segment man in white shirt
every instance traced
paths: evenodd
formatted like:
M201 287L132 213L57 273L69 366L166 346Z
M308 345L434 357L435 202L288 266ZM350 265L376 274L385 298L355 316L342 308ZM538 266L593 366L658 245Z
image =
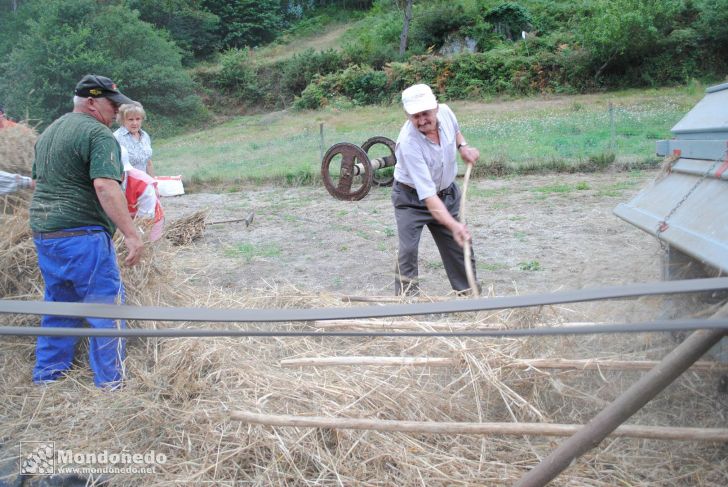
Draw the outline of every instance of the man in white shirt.
M393 186L392 199L398 229L399 245L395 284L396 295L419 293L418 276L418 249L422 228L427 225L439 250L448 278L453 289L460 292L469 289L464 263L463 244L472 239L468 228L458 221L460 190L454 181L457 174L456 152L467 164L474 164L479 157L479 151L469 146L460 131L456 117L447 105L439 104L430 87L420 83L403 90L402 100L408 119L400 131L395 150L397 162L394 173L395 181ZM475 270L475 258L471 253L471 262Z

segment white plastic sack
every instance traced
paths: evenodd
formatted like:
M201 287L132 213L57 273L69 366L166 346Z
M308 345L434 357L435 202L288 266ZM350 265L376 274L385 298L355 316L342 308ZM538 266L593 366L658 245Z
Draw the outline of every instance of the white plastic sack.
M184 194L184 190L182 180L182 175L176 176L160 176L156 177L159 194L161 197L175 196Z

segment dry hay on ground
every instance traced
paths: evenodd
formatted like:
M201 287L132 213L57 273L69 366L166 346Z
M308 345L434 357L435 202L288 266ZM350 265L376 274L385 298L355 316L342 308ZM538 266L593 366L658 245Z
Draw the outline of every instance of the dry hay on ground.
M0 230L0 297L5 298L15 297L38 298L42 296L42 283L37 263L37 258L31 232L28 223L27 215L23 216L9 215L0 215L0 222L2 226Z
M185 286L179 286L178 276L171 268L176 250L163 240L153 243L147 243L142 259L135 267L129 267L123 264L126 253L122 238L118 232L115 239L115 244L128 304L139 305L159 305L172 302L178 302L188 296L184 294ZM42 299L43 284L37 263L37 257L28 223L27 216L6 216L1 218L3 223L0 229L0 298L19 298Z
M29 384L33 358L33 341L21 338L2 341L0 387L6 394L0 409L0 436L6 446L0 450L0 468L17 460L19 440L56 440L56 447L78 451L162 452L168 460L149 475L118 474L109 485L511 485L561 440L555 438L409 434L246 425L230 419L230 411L240 410L267 413L406 420L474 422L482 421L584 423L640 376L635 372L521 370L506 366L517 359L540 357L641 359L662 357L674 344L663 335L645 335L510 339L400 338L233 338L132 340L128 345L126 388L110 394L94 388L85 357L64 380L42 388ZM608 439L562 474L552 485L682 485L723 486L728 479L728 460L724 446L706 443L621 439ZM629 421L633 424L706 427L724 427L726 410L716 392L717 374L689 372ZM169 305L251 308L329 307L342 305L338 297L285 287L260 290L244 296L197 288L196 299ZM458 367L321 367L285 368L278 365L283 358L339 355L450 357L460 360ZM546 308L440 317L438 322L499 322L506 326L535 326L562 321L560 310ZM247 324L255 329L306 329L306 324ZM186 323L174 326L217 326Z
M166 227L164 234L166 239L176 246L181 246L189 244L202 236L206 225L206 219L208 214L208 210L201 210L181 218L173 222Z

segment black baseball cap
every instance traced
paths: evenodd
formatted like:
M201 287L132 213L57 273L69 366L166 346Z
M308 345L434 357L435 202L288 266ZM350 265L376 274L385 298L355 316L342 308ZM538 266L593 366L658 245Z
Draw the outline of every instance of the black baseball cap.
M83 77L76 86L74 92L75 95L81 97L107 98L120 105L133 103L133 101L121 93L111 79L103 76L88 74Z

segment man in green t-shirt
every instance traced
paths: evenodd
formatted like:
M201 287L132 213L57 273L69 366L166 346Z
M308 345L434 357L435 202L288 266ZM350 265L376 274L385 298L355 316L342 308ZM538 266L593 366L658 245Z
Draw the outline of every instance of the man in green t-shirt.
M85 75L75 88L73 112L64 115L55 121L41 134L36 143L32 175L36 185L30 209L30 221L40 269L45 281L45 301L112 303L124 303L124 292L112 239L117 227L123 235L127 251L125 262L129 266L138 263L143 253L143 241L128 212L126 201L120 187L123 171L119 146L109 128L116 116L119 105L133 102L121 93L109 78L95 75ZM45 383L60 378L71 366L78 337L38 337L36 349L36 363L33 374L34 383ZM89 356L97 387L117 388L122 382L125 353L124 339L99 337L90 339ZM75 317L42 316L41 327L82 327L84 320ZM125 322L107 319L85 318L95 328L125 328Z

